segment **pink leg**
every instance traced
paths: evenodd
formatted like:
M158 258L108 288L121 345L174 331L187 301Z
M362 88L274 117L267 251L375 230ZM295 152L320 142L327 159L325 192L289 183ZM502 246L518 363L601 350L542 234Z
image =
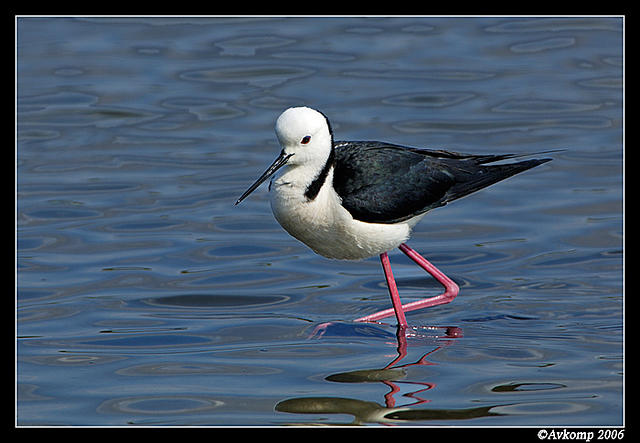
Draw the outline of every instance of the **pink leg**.
M406 312L447 303L451 302L457 295L459 291L458 285L440 271L423 257L407 245L403 243L399 247L399 249L441 283L445 287L445 292L437 296L401 305L396 285L392 275L388 257L386 253L381 254L381 258L390 293L392 299L393 309L388 309L363 317L357 319L354 321L374 321L391 316L395 313L399 326L406 326L406 320L404 314Z
M393 307L380 312L356 319L355 321L374 321L379 319L388 317L395 314L399 325L406 328L407 324L403 308L392 272L387 252L380 254L380 258L387 282L389 292Z
M393 306L393 310L396 316L399 326L406 328L407 324L402 304L399 295L387 253L380 254L380 258L387 282L389 292Z

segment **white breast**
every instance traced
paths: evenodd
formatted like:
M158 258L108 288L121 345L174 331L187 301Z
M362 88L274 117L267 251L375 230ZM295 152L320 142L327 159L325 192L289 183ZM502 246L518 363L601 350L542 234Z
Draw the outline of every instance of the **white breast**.
M301 166L293 168L286 168L280 176L273 180L270 188L271 206L275 217L282 227L291 235L304 243L317 253L329 258L340 259L361 259L377 255L395 248L408 239L412 228L419 219L412 219L404 223L392 224L365 223L354 219L348 211L340 205L341 200L331 185L333 181L333 168L331 169L323 186L314 200L309 200L304 196L305 188L300 184L309 180L300 180L302 176L308 176Z

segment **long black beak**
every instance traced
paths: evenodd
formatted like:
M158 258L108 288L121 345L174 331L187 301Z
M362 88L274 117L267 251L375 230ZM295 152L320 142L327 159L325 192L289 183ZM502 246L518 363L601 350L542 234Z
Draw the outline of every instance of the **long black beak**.
M235 203L235 205L239 204L243 200L257 188L261 184L265 181L271 176L280 168L286 164L289 159L294 154L286 154L283 149L280 154L276 159L268 168L242 195Z

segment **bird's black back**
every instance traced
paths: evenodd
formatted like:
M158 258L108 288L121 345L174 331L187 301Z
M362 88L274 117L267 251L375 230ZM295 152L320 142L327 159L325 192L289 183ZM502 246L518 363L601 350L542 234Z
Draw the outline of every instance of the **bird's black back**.
M486 187L511 176L551 160L550 158L527 160L515 163L495 165L484 164L522 156L513 154L493 155L474 155L447 151L411 148L375 141L334 142L335 156L333 186L342 200L342 204L356 220L375 223L396 223L406 220Z

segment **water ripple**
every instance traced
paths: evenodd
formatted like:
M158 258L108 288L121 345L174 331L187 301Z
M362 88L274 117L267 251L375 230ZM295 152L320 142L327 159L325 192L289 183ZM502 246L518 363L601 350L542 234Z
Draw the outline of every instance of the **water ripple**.
M156 306L164 306L190 308L226 308L241 309L251 307L270 305L282 303L289 301L291 297L282 295L278 296L274 295L243 295L239 294L225 295L189 294L181 295L156 297L143 300L143 302Z
M185 80L203 82L226 83L244 83L255 86L264 87L272 87L296 79L307 77L315 72L311 69L297 66L275 65L254 65L250 66L244 66L194 70L181 73L180 78Z
M252 365L245 365L222 363L204 363L197 361L190 362L186 361L183 362L166 362L135 365L120 369L116 373L120 375L137 376L177 376L200 375L234 375L240 373L248 375L268 375L280 373L281 371L275 368Z
M109 107L103 106L91 106L79 108L70 107L66 108L56 107L48 107L44 110L25 112L22 113L21 124L27 126L33 125L44 126L50 126L81 127L94 126L97 128L110 128L127 125L133 125L151 121L159 117L159 114L128 107L120 106L113 106Z
M491 108L492 112L520 113L543 114L554 113L581 112L596 110L601 108L606 105L602 103L584 103L553 100L538 100L517 99L513 100L509 100Z
M249 36L239 37L221 41L215 43L215 46L219 47L223 50L220 55L225 56L254 56L258 50L289 45L293 44L297 40L277 36L265 35L263 36Z
M393 124L393 128L401 132L410 133L428 133L432 132L478 134L486 134L516 131L528 131L551 128L601 129L611 127L612 123L610 119L599 117L558 117L560 118L505 120L481 120L475 119L471 121L436 121L414 120L405 121Z
M484 71L456 70L365 70L346 70L341 75L362 78L401 79L399 78L412 79L448 80L451 81L475 81L488 79L496 76L496 73Z
M444 107L456 105L462 102L475 98L477 95L471 92L454 92L434 91L431 92L403 94L382 99L382 103L403 106L426 107Z
M348 62L356 60L356 56L348 53L303 51L282 51L269 55L273 58L279 59L302 60L312 60L324 62Z
M164 416L168 414L175 415L199 413L207 412L224 405L223 401L208 396L200 395L143 395L137 396L112 399L104 402L96 410L100 413L160 415Z
M184 110L193 114L201 121L213 121L240 117L246 113L238 108L224 102L217 102L207 98L197 97L174 97L161 102L161 106L172 109Z
M603 20L599 18L579 17L566 18L560 17L542 18L534 20L527 19L503 22L497 25L488 26L483 29L487 32L510 33L549 32L572 31L595 31L597 30L622 32L622 20L619 18L614 18Z
M553 38L535 41L519 43L510 46L509 49L515 53L533 53L550 50L570 47L576 45L576 39L572 37L560 37L558 38Z

